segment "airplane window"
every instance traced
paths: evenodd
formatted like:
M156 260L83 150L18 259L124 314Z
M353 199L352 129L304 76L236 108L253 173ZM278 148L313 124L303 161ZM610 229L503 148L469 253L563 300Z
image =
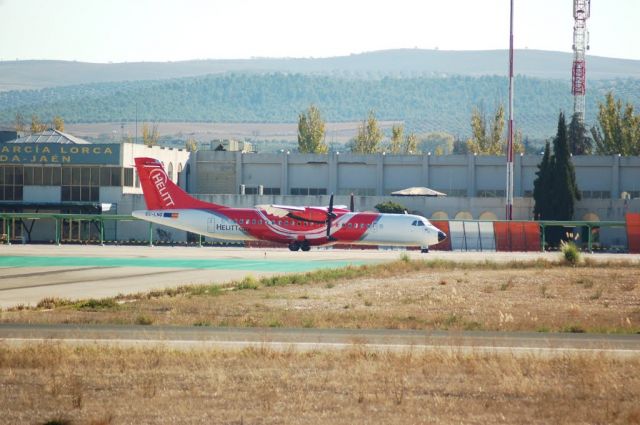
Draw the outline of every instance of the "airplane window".
M351 228L352 227L352 223L348 223L348 227Z
M282 221L280 219L278 222L278 225L282 225Z
M411 225L414 226L418 225L417 224L417 221L415 220L414 220Z
M367 228L371 228L371 224L367 224Z
M262 224L262 220L258 220L258 224L261 225Z
M422 221L418 221L417 224L417 226L425 226L425 225Z
M255 225L256 224L256 220L254 219L252 219L252 224Z
M243 219L239 219L239 224L243 224L244 220L243 222Z

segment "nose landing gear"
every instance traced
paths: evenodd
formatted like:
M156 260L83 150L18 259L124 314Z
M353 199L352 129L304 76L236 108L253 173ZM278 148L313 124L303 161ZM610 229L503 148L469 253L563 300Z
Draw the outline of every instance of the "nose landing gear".
M429 247L427 246L425 247L421 247L421 253L429 253Z

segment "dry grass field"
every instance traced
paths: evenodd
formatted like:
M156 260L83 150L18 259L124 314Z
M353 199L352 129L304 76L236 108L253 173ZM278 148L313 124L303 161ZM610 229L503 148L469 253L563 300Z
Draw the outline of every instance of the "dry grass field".
M616 359L601 355L579 355L544 358L515 356L507 354L417 353L372 353L355 346L344 351L316 352L277 352L257 348L235 352L210 350L174 351L163 348L146 349L91 347L77 347L49 343L16 348L0 344L0 416L6 424L199 424L432 424L492 424L496 423L569 424L640 424L640 358Z
M0 312L0 322L60 323L167 324L206 326L235 326L332 328L444 329L453 330L499 330L512 331L634 333L640 332L640 266L631 263L587 264L576 267L543 261L498 264L492 263L459 264L443 261L399 261L389 264L355 267L340 271L325 270L294 276L258 279L249 278L223 286L193 286L134 296L122 296L114 299L75 301L52 299L42 301L37 309L17 308Z

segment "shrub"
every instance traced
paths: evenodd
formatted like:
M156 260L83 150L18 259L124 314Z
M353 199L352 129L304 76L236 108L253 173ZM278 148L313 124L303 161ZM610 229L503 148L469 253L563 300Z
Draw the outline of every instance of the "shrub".
M119 306L114 298L92 299L94 298L81 302L78 306L79 309L94 310L115 308Z
M380 203L374 206L380 213L403 214L407 209L402 205L392 201L388 201L386 202Z
M579 249L574 242L565 242L563 241L561 245L561 250L564 261L568 264L575 266L580 260L581 253Z
M140 315L136 318L135 322L136 324L141 325L150 325L153 323L153 319L149 316L144 315Z
M259 286L259 283L254 276L250 275L246 276L245 276L241 282L239 282L235 289L237 290L250 289L256 290Z

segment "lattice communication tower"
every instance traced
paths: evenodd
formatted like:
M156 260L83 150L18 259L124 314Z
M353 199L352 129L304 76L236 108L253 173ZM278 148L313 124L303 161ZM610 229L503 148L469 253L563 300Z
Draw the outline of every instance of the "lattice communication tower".
M574 0L573 11L574 21L573 44L574 58L572 70L572 93L574 97L574 115L577 115L579 120L584 123L585 111L586 79L586 52L589 48L589 34L585 23L590 16L590 6L591 0Z

